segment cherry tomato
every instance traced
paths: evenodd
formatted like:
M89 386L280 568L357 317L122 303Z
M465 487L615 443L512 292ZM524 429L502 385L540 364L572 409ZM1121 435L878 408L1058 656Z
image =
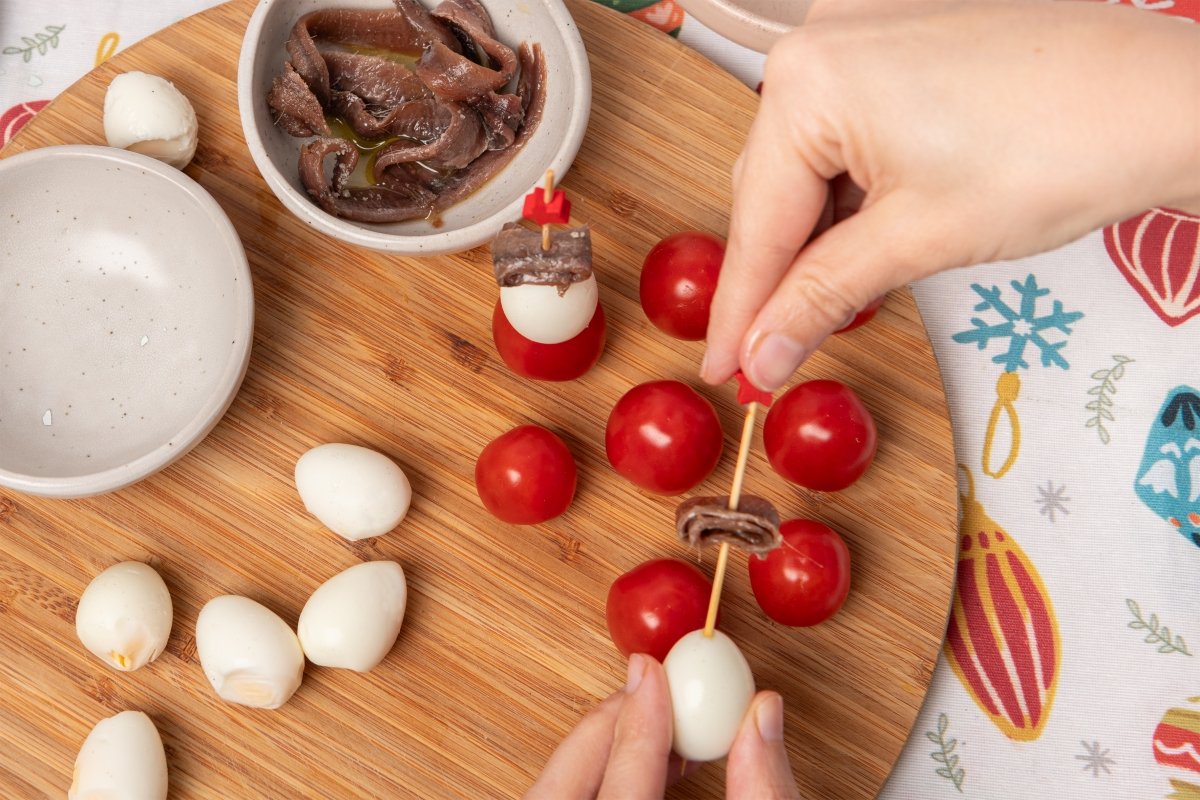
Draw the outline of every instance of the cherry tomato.
M549 381L568 381L582 376L597 362L604 349L606 338L606 320L602 307L598 304L591 320L586 328L572 339L556 344L544 344L527 339L512 327L498 300L493 313L492 328L495 345L500 356L513 372L523 377Z
M799 384L789 390L772 405L764 424L764 443L770 464L782 476L793 482L817 491L834 491L846 488L857 480L870 465L875 455L877 437L875 424L868 410L850 387L833 380L815 380Z
M843 606L850 588L850 553L841 536L828 526L814 520L798 519L784 522L781 527L783 544L763 557L751 556L748 561L750 582L756 600L766 615L777 622L790 626L811 626L827 620Z
M718 417L711 403L689 386L677 381L666 380L640 384L629 391L615 404L607 423L605 438L606 452L610 463L618 473L642 488L668 495L685 492L700 483L718 463L723 445L723 436Z
M886 294L869 303L857 313L849 324L833 332L836 334L844 333L855 329L871 321L886 299Z
M674 559L659 559L645 562L617 578L610 587L606 607L606 619L611 638L622 654L644 653L662 661L673 646L683 635L704 627L712 585L706 576L692 564Z
M576 483L576 466L568 449L559 437L544 428L534 425L523 425L503 434L488 444L478 458L475 470L475 480L478 493L485 507L494 515L503 521L516 524L534 524L546 521L564 512L573 500Z
M666 237L653 247L645 257L640 280L640 300L646 315L654 325L669 335L686 340L700 340L705 338L712 300L725 250L724 241L710 234L697 231L685 231Z

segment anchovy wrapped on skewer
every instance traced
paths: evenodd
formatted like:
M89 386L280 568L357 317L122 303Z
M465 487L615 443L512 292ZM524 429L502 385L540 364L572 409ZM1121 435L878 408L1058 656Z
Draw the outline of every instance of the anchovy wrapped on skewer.
M729 509L729 496L718 497L706 496L691 498L680 505L676 512L676 528L679 539L697 548L711 542L726 542L750 554L763 555L782 544L780 529L781 519L773 505L763 498L751 495L742 495L736 509Z

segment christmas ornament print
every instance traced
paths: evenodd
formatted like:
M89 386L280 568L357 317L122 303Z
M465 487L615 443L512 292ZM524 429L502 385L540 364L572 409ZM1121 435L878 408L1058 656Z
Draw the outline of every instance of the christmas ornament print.
M6 145L24 125L28 123L36 113L49 104L49 100L34 100L15 105L0 115L0 147Z
M684 9L674 0L596 0L602 5L611 7L673 36L677 36L685 18Z
M1200 217L1168 209L1154 209L1105 229L1104 242L1110 258L1130 284L1162 321L1171 326L1179 326L1200 312Z
M1169 709L1153 732L1152 743L1154 758L1158 764L1171 770L1170 783L1173 793L1168 798L1186 798L1190 800L1200 800L1200 764L1200 696L1188 699L1188 705Z
M1040 737L1048 720L1060 675L1061 641L1057 620L1048 594L1034 565L1014 540L998 523L991 519L975 496L973 479L965 467L960 467L967 475L968 495L960 497L963 513L960 525L960 553L957 571L957 589L944 648L949 663L966 690L1002 733L1015 741L1031 741Z
M1126 5L1143 10L1154 11L1168 15L1175 16L1195 21L1200 20L1200 0L1102 0L1110 5Z
M1007 345L1007 349L993 356L991 360L1004 368L996 383L996 399L988 421L981 461L983 473L994 478L1000 478L1013 466L1020 451L1021 427L1015 404L1021 386L1018 370L1031 367L1025 356L1031 343L1043 367L1056 366L1066 371L1070 365L1060 351L1068 344L1066 337L1054 342L1047 335L1056 331L1068 336L1073 331L1071 325L1083 317L1082 312L1066 311L1060 300L1054 300L1049 312L1039 311L1039 300L1049 294L1051 290L1040 287L1035 276L1030 273L1023 281L1013 280L1009 284L1016 293L1016 303L1010 304L999 287L972 284L971 288L982 300L973 308L977 312L992 311L997 320L989 321L977 316L971 318L972 328L952 335L952 340L959 343L974 343L980 351L986 349L995 341ZM1008 454L998 467L993 467L992 451L1003 414L1010 430Z
M1136 493L1145 505L1196 545L1200 546L1200 393L1188 386L1180 386L1169 393L1151 427L1135 483Z

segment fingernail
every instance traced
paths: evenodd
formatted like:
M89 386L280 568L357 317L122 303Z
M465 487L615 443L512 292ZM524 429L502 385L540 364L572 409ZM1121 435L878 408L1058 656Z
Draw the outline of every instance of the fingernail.
M782 333L772 333L766 336L753 355L749 367L749 377L754 384L764 390L773 391L784 384L803 360L806 354L800 344Z
M781 741L783 737L783 710L782 697L776 693L771 693L759 703L755 713L756 724L762 739L769 742Z
M630 656L628 667L627 680L625 688L626 693L633 693L641 683L645 673L646 667L646 657L640 654L634 654Z
M699 370L699 374L702 379L706 381L708 380L708 372L709 354L707 350L706 350L702 358Z

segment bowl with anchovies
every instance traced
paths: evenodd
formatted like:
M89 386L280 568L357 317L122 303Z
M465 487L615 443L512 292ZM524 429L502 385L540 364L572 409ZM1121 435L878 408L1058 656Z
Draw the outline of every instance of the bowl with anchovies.
M290 212L322 233L362 247L410 255L463 251L492 240L504 224L520 217L523 197L550 169L561 178L578 152L591 110L591 78L580 34L561 0L262 0L248 23L239 60L238 101L247 147L269 188Z

